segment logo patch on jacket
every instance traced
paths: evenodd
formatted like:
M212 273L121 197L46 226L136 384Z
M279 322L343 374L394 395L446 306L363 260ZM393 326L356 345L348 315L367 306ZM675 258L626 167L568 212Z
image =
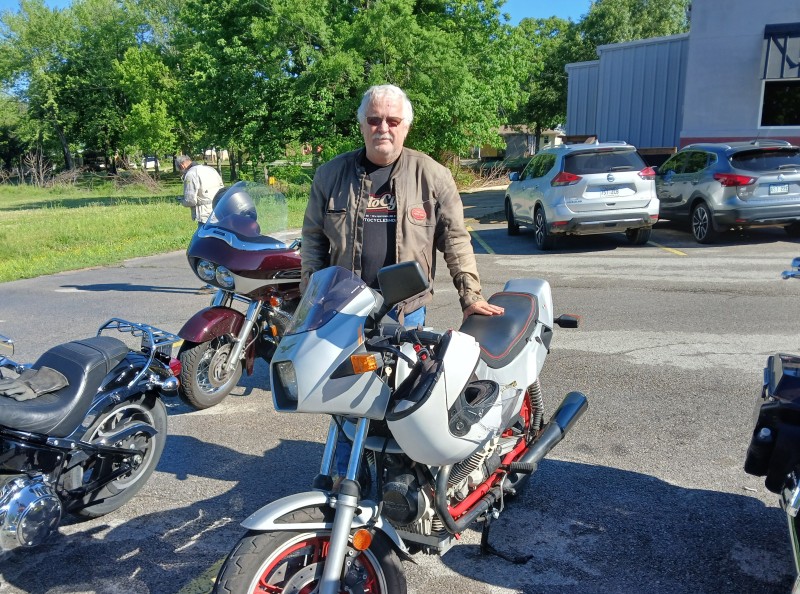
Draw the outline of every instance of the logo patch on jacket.
M418 207L413 207L410 212L412 218L418 221L423 221L427 218L427 214L424 208Z

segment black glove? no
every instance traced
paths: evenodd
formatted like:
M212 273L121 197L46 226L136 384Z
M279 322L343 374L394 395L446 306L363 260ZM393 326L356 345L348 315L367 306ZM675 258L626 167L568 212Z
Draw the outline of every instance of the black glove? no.
M18 401L23 401L35 398L40 395L60 390L68 385L68 381L65 376L56 370L48 367L42 367L38 370L27 369L17 378L0 379L0 395L13 398Z

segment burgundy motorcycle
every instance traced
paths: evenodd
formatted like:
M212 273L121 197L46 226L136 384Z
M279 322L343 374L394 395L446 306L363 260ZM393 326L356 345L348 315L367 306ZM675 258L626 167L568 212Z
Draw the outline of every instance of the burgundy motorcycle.
M270 361L299 301L300 262L299 239L287 244L273 236L286 230L287 212L285 197L271 187L251 182L238 182L217 198L211 216L193 237L187 250L188 263L200 280L218 288L210 306L193 315L178 333L183 340L178 356L182 365L180 396L196 409L208 408L221 402L237 384L243 371L252 375L256 356Z

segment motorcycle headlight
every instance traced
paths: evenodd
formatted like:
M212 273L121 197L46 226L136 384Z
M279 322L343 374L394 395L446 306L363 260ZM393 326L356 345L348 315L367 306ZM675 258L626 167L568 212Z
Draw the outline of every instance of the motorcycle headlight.
M283 388L287 398L292 401L297 402L298 398L298 387L296 374L292 361L286 361L284 362L280 362L275 365L277 372L278 380Z
M234 286L234 278L231 272L227 268L223 266L219 266L216 270L216 282L222 287L226 289L232 289Z
M207 282L214 281L216 273L216 268L214 264L206 260L200 260L197 265L196 268L197 275L203 280Z

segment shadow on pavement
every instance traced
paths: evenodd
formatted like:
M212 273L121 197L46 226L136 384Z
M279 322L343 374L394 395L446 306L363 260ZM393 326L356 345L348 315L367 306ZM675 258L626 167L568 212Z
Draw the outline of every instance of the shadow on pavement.
M534 556L526 563L518 566L497 557L480 555L478 545L455 546L443 556L443 562L458 575L527 594L556 590L561 593L694 593L712 592L783 593L791 591L793 568L787 530L781 509L767 507L756 498L706 490L682 488L643 474L600 466L545 460L524 491L491 526L490 543L501 551ZM645 492L646 498L632 495ZM429 591L439 591L435 583Z
M97 292L154 292L180 294L197 294L199 288L175 287L134 284L128 283L107 283L103 284L91 284L87 285L65 284L60 286L67 289L74 289L78 291Z

